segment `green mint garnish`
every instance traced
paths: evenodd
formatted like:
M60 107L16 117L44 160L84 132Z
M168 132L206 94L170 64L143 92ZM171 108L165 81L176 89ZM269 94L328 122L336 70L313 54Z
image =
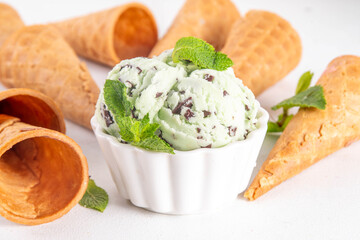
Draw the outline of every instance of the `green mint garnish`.
M308 71L304 73L300 78L297 85L295 94L297 94L304 91L309 88L309 87L311 83L312 78L314 74L309 71Z
M87 188L87 189L84 195L80 201L79 202L80 205L87 208L93 209L98 211L103 212L107 206L109 200L108 195L105 190L99 187L95 184L94 180L90 179L89 180Z
M126 88L125 84L119 81L106 80L104 87L104 96L105 102L109 110L113 113L115 120L119 126L121 139L133 145L148 150L159 152L164 152L174 154L174 149L165 141L155 134L156 130L161 126L157 123L150 123L149 115L144 116L144 118L140 120L133 118L131 113L134 108L133 104L127 99Z
M213 46L206 42L200 39L193 37L184 37L179 39L176 44L172 54L172 58L174 63L183 62L191 62L200 68L205 69L212 69L220 71L223 71L232 66L233 64L232 60L222 53L216 51Z
M309 88L313 75L314 74L308 71L301 76L298 83L296 90L296 95L281 102L273 107L272 106L273 111L283 107L283 113L279 116L277 121L273 122L269 121L268 124L268 132L282 132L290 121L294 115L288 113L288 110L293 107L307 108L314 107L319 109L324 110L326 106L326 99L325 99L322 86L317 85Z
M323 87L318 85L310 88L304 91L299 93L292 97L281 102L272 108L274 110L281 108L288 109L292 107L314 107L320 109L325 109L326 103L326 101L323 92Z

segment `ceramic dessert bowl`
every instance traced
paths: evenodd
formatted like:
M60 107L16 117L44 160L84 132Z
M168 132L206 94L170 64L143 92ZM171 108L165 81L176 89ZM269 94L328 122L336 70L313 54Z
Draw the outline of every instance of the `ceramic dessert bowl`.
M143 150L133 146L121 143L114 137L104 132L94 116L91 120L91 124L111 173L113 179L122 197L129 200L136 206L155 212L167 214L191 214L211 212L236 199L238 195L246 189L267 130L268 113L260 107L258 119L257 129L251 132L245 140L237 141L220 148L205 148L188 151L175 151L174 155Z

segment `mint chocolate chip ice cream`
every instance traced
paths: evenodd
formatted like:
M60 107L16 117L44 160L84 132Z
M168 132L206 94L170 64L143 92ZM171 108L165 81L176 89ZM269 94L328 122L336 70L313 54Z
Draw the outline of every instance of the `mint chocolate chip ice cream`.
M176 63L172 61L172 50L167 50L159 56L150 59L141 57L122 61L110 72L107 79L114 81L120 81L125 84L127 99L133 104L132 115L133 119L142 119L148 115L151 123L158 123L159 127L156 134L177 150L191 150L199 148L212 148L221 147L232 142L244 140L250 132L256 129L257 115L260 106L251 91L243 85L242 81L235 77L232 67L222 71L207 69L200 69L190 62L184 61ZM122 141L119 131L119 125L115 120L114 113L110 111L104 100L104 89L100 95L96 109L97 120L105 131Z

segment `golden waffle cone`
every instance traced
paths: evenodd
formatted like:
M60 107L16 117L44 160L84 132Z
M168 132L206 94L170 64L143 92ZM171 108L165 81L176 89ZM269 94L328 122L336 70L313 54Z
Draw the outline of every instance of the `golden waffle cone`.
M59 108L52 99L45 95L37 91L31 89L19 88L15 88L0 92L0 114L5 114L19 118L22 122L37 126L54 130L65 133L65 124L64 120L63 115Z
M245 197L250 200L254 200L271 189L287 179L299 173L303 170L330 154L360 139L360 98L360 58L355 56L343 56L335 59L331 62L317 83L319 85L323 86L327 104L325 110L321 110L312 108L306 109L300 109L290 122L270 153L267 159L263 164L259 172L248 189L245 193Z
M192 36L202 39L214 46L217 50L221 49L224 45L233 23L241 17L235 6L230 0L187 0L175 19L171 26L163 38L159 40L149 55L151 57L155 55L158 55L165 50L174 48L175 45L178 40L183 37Z
M59 132L26 124L22 122L18 119L4 114L0 114L0 215L11 221L28 225L35 225L50 222L62 216L75 206L85 193L88 181L88 168L86 159L78 145L71 139L65 135Z
M84 57L112 66L120 62L120 60L142 56L147 56L157 40L157 27L153 15L147 7L138 3L129 3L107 10L94 13L89 15L68 20L54 24L63 35L68 42L78 54Z
M266 89L280 80L296 67L300 60L302 48L300 39L297 33L287 21L275 14L269 12L252 10L248 12L244 18L236 22L233 26L222 52L226 54L233 60L234 64L233 68L236 76L243 80L244 84L252 90L255 95L258 95Z
M0 49L0 81L7 87L21 87L35 89L45 94L53 99L64 113L65 117L90 129L90 119L94 113L96 101L99 94L99 89L91 77L84 63L80 62L75 53L67 43L63 39L55 28L41 25L37 25L23 28L8 38Z
M9 5L2 3L0 3L0 47L3 43L11 34L24 26L24 24L17 12L11 7Z

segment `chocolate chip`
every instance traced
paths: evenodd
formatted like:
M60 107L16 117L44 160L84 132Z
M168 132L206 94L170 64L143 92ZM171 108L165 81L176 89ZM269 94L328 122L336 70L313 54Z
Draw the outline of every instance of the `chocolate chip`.
M223 96L229 95L229 94L225 89L223 92Z
M245 110L248 111L250 110L248 106L249 105L245 105Z
M178 93L183 94L185 93L185 91L181 91Z
M126 84L127 82L130 86L128 95L131 97L132 97L133 93L131 92L135 89L135 85L129 81L126 81Z
M193 104L192 101L189 101L185 103L184 106L190 108L194 105Z
M198 136L197 139L203 139L203 136Z
M200 128L196 128L197 133L200 133L201 131L201 129Z
M250 132L249 130L246 130L246 133L244 134L244 138L245 140Z
M106 105L105 104L101 104L100 108L101 112L101 115L105 121L107 127L109 127L113 122L114 124L114 121L110 113L106 108Z
M209 74L205 74L204 77L204 79L210 82L213 82L214 78L215 77Z
M215 124L212 128L213 129L217 128L216 127Z
M128 142L121 140L120 139L120 143L126 144L130 144Z
M120 71L124 68L127 67L132 68L133 66L129 64L125 64L127 65L122 66L119 71Z
M137 71L138 69L138 74L141 74L142 70L140 67L136 67Z
M229 136L232 137L236 135L237 127L235 127L229 126L228 129L229 132L228 133Z
M186 106L190 106L190 103L192 99L192 97L190 97L186 99L182 102L179 102L178 104L172 111L173 114L180 114L181 112L181 110L184 105ZM192 102L191 105L192 107Z
M125 82L129 84L131 89L135 87L134 84L127 80L127 81Z
M207 117L212 114L211 113L210 111L203 110L204 116L205 119Z
M156 70L158 70L156 66L152 67Z
M157 92L155 97L158 98L163 94L162 92L158 92L158 94Z
M212 146L212 144L210 144L206 146L202 146L201 148L211 148Z
M185 116L186 120L190 120L188 119L194 116L194 113L189 109L187 109L187 110L184 115L184 118Z
M135 114L135 110L137 109L133 108L131 111L132 116L134 119L138 119Z

